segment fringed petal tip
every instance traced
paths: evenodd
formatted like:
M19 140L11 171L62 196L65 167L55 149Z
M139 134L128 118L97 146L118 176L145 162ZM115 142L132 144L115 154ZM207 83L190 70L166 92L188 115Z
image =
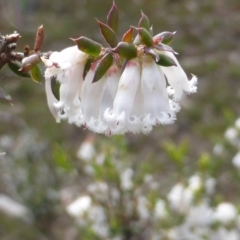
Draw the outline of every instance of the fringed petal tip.
M195 75L191 74L192 76L191 80L188 81L189 86L189 90L188 91L184 91L185 95L187 95L192 94L197 92L197 87L198 79Z
M165 125L169 125L174 123L177 118L176 117L176 113L174 112L168 111L170 112L164 112L162 113L160 118L158 119L160 123L160 124Z
M179 103L172 100L169 100L169 103L171 111L175 112L179 112L181 109L181 107Z

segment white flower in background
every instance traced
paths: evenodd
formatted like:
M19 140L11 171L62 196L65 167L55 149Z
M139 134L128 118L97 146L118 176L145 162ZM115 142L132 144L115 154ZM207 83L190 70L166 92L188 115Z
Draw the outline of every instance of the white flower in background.
M81 112L79 94L81 92L81 88L83 80L83 71L88 55L80 51L77 46L73 46L65 49L60 52L54 52L50 55L49 59L42 57L42 61L46 64L45 78L46 80L45 84L46 88L47 100L49 107L57 122L60 122L61 119L67 119L71 123L77 123L82 116ZM52 91L51 82L54 77L61 85L59 92L60 98L61 99L57 100Z
M30 210L25 206L18 202L17 202L9 197L9 196L2 194L0 194L0 212L7 215L8 216L21 219L25 221L30 222L32 221L32 216Z
M212 231L210 235L210 239L213 240L239 240L239 232L236 230L227 230L226 228L222 227L216 230L217 231Z
M190 177L188 181L189 183L188 187L187 188L194 193L195 192L199 190L202 186L202 181L199 175L194 175Z
M224 135L225 135L225 137L231 144L236 145L238 144L238 132L236 128L232 127L231 127L227 129Z
M207 202L201 202L201 203L195 206L191 206L189 211L186 217L186 222L188 226L197 227L201 227L208 226L212 223L213 219L213 211Z
M214 148L213 149L213 153L216 155L221 156L223 154L224 150L224 148L222 144L215 144Z
M238 152L234 157L232 160L232 162L235 167L240 170L240 152Z
M86 195L87 196L84 196L80 197L67 206L66 209L67 213L73 217L77 217L75 218L81 217L89 210L92 204L92 198Z
M107 218L104 208L101 206L94 205L89 211L88 214L88 219L90 220L92 229L96 235L97 235L102 238L107 238L109 235L109 226L106 222Z
M235 122L235 126L239 131L240 129L240 118L238 118Z
M215 221L217 221L223 224L227 224L235 220L236 220L237 216L237 210L235 206L230 203L224 202L218 205L215 211L213 216Z
M208 178L207 180L206 178L205 185L204 183L206 192L208 195L213 195L215 191L216 183L216 179L212 178Z
M108 200L109 196L109 187L107 183L98 181L95 183L93 183L87 186L87 191L93 195L96 199L105 201Z
M137 199L137 211L141 220L142 219L144 220L149 218L150 216L149 207L148 209L148 204L149 204L147 199L143 196L139 196Z
M155 205L154 211L154 215L157 219L161 219L167 216L167 210L165 201L161 200L163 199L158 199Z
M121 174L120 172L121 187L122 189L127 191L132 189L133 188L133 184L132 179L134 172L131 168L129 168L125 169Z
M177 183L171 190L168 195L167 198L169 202L171 208L179 213L186 213L188 210L190 208L193 197L193 192L186 188L185 187L183 184L179 183Z
M82 143L79 148L77 152L77 157L82 160L87 162L91 160L95 155L96 153L95 154L95 149L93 144L94 140L94 137L90 135L82 142Z

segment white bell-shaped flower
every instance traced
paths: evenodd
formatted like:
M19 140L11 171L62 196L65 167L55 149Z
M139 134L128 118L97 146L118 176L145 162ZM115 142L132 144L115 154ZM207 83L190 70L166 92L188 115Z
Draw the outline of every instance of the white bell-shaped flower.
M128 61L119 81L117 93L113 103L113 109L108 108L104 114L105 119L112 124L111 130L113 134L121 134L130 131L129 127L129 123L131 120L131 112L133 108L135 96L140 82L140 64L138 60L135 59Z
M82 80L83 71L88 55L78 50L77 46L73 46L65 49L60 52L53 52L48 59L41 58L47 67L45 72L47 97L49 106L57 121L60 121L60 119L65 118L71 123L74 122L76 123L80 117L81 113L79 95L80 90L82 85L83 79ZM60 98L58 102L51 92L51 86L50 88L52 78L54 78L61 83L59 94L60 92Z
M82 124L87 127L91 130L98 133L104 133L107 135L111 135L111 129L110 127L111 123L108 123L104 118L104 113L108 108L112 108L114 99L116 95L119 80L120 76L120 69L114 65L110 67L106 73L98 82L92 83L95 71L95 62L91 67L91 68L86 77L83 84L82 93L82 101L81 106L83 117Z
M67 119L69 123L74 123L78 126L83 126L97 133L101 133L107 135L130 133L142 133L147 134L152 131L153 126L158 125L172 124L176 118L176 114L180 109L179 101L185 93L192 93L196 91L196 76L189 81L185 73L179 64L173 53L165 51L162 53L171 58L176 62L177 66L165 67L157 65L152 56L143 53L134 59L128 60L124 69L121 74L118 60L114 61L112 65L106 72L101 79L96 82L93 81L98 64L98 60L93 62L84 80L83 79L83 73L88 55L82 52L76 46L67 48L60 52L55 52L51 54L49 59L42 59L47 67L45 72L47 100L50 110L58 123L62 119ZM59 100L54 96L51 88L52 77L60 83Z
M145 124L151 125L162 124L169 124L173 123L176 118L175 113L170 107L170 103L168 97L166 89L166 81L163 73L151 57L144 57L142 63L141 85L141 89L143 97L144 120Z
M185 73L174 54L171 52L165 51L164 54L165 55L173 59L177 65L177 66L166 67L160 66L160 67L165 75L170 85L169 89L168 87L169 94L173 95L174 99L179 100L183 97L184 93L186 94L195 93L197 89L196 87L197 81L197 80L196 76L193 76L191 80L188 80L188 79Z

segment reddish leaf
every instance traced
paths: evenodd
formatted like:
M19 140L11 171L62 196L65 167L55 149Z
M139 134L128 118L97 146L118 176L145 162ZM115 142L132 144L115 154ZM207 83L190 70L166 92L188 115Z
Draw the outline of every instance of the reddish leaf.
M117 35L118 29L118 23L119 19L117 5L116 7L115 2L113 2L113 4L108 14L107 19L107 24Z
M129 27L131 28L123 35L122 40L124 42L131 43L133 40L133 31L134 31L133 27Z

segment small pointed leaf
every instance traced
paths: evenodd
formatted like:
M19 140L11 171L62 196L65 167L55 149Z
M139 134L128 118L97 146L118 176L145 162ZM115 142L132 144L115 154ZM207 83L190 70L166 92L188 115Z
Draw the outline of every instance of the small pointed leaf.
M91 56L93 56L98 57L100 54L102 49L102 45L97 42L90 39L86 37L82 36L77 39L72 39L77 45L79 50L80 50L85 53Z
M176 32L170 32L164 31L166 32L162 32L158 34L153 37L154 44L157 44L161 42L164 44L168 44L166 45L170 44L170 43L172 40Z
M84 80L87 74L90 69L93 62L94 62L94 58L89 57L85 65L83 73L83 80Z
M129 60L133 58L136 58L137 56L137 49L134 44L129 43L125 42L120 42L114 50L116 52L122 57L125 58Z
M163 54L159 53L160 60L156 62L157 64L165 67L176 66L177 66L176 62L171 58Z
M16 74L22 77L29 78L31 77L29 73L26 73L19 70L22 68L22 64L20 62L16 61L12 62L9 62L8 65L11 70Z
M133 40L133 31L134 31L133 27L129 27L131 28L123 35L122 40L124 42L131 43Z
M148 17L142 12L141 11L142 16L138 24L139 29L140 28L143 28L147 30L149 33L150 31L150 25Z
M159 53L157 53L157 51L152 47L145 47L144 50L145 53L150 55L154 57L155 61L158 62L160 60Z
M43 77L40 70L39 66L36 64L37 65L33 66L30 72L32 80L38 83L41 83L43 78Z
M141 42L145 45L151 47L149 46L153 46L153 39L150 33L144 28L139 28L137 29L140 36Z
M93 83L98 81L104 76L107 71L111 66L113 62L113 57L112 52L108 52L110 53L106 53L103 57L97 64L94 77L92 83L93 81Z
M173 48L170 47L170 46L163 44L159 43L161 44L158 44L154 45L154 49L155 47L157 50L164 51L168 51L173 53L176 54L178 53L174 51Z
M107 24L117 35L118 31L118 20L119 22L118 10L116 5L113 1L113 4L108 14L107 19Z
M116 35L114 31L107 25L99 21L98 22L100 29L101 32L105 40L111 47L114 47L118 44L118 40Z

